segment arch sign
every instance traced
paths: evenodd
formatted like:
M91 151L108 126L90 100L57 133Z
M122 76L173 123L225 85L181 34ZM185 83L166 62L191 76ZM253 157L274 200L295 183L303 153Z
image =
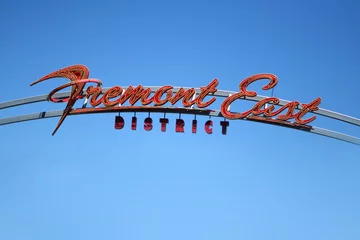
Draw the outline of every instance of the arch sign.
M215 78L206 86L195 88L176 87L169 85L157 87L146 87L141 85L124 87L118 86L103 89L101 80L89 77L89 69L83 65L74 65L53 72L32 83L31 86L53 78L67 78L69 82L55 88L47 95L31 97L0 103L0 109L7 108L44 101L66 104L64 110L42 112L0 119L0 125L52 117L60 117L58 122L52 134L54 135L60 127L67 116L82 114L119 112L119 116L115 116L115 129L123 129L125 125L124 117L120 116L120 112L133 112L135 116L131 117L131 129L136 131L137 125L136 112L145 112L150 114L144 120L144 129L148 131L152 130L153 124L150 112L164 113L164 117L159 119L161 130L165 132L169 121L165 113L176 113L180 116L175 123L175 132L185 132L185 123L180 114L191 114L195 116L191 126L191 132L196 134L198 127L196 116L201 115L219 117L224 118L220 123L222 134L226 135L230 120L241 120L252 121L286 127L321 135L360 145L360 139L356 137L310 125L316 120L316 114L355 125L360 127L360 119L348 116L320 108L321 98L319 97L310 102L304 103L293 101L282 100L276 97L261 96L251 90L251 84L260 80L265 80L262 89L267 90L273 89L278 84L278 78L272 74L257 74L249 77L240 82L238 91L226 91L217 89L219 81ZM254 101L254 105L243 112L230 111L231 104L240 100ZM213 131L213 122L210 118L204 125L204 131L210 135ZM210 108L218 98L222 99L221 106L218 111ZM75 103L82 101L82 107L75 108Z

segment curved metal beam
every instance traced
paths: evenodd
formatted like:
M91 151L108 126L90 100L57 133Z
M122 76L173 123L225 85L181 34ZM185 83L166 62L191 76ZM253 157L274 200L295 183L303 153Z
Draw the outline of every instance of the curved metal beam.
M329 130L312 126L299 126L299 127L288 125L283 125L272 122L261 121L261 123L272 124L279 126L286 127L290 127L294 129L311 133L347 142L358 145L360 145L360 138ZM162 113L166 112L173 113L194 114L208 116L218 117L222 117L220 110L206 110L200 109L178 108L156 107L139 107L136 112L157 112ZM58 110L54 111L42 112L12 117L0 119L0 125L4 125L14 123L26 121L36 120L55 117L59 117L63 114L63 110ZM87 109L85 108L74 109L69 115L88 114L104 113L115 112L134 112L134 108L120 107L116 109L109 108L108 111L102 110L104 111L95 110L97 111L83 111ZM243 119L238 120L251 121L257 121L256 119L248 118ZM101 110L106 108L100 108ZM121 111L122 108L125 111ZM90 108L90 110L94 108Z
M320 108L319 110L312 112L318 115L349 123L360 127L360 119L359 119L339 113L324 109ZM0 109L8 108L26 104L29 104L38 102L47 101L48 94L44 95L36 96L25 98L19 99L7 102L0 103ZM225 98L238 92L234 91L219 90L212 95L216 97L221 97ZM264 96L259 95L255 97L245 97L243 100L253 101L258 102L266 98L268 98ZM70 96L70 92L66 92L58 93L54 95L57 98L66 98ZM161 86L144 86L144 88L150 88L153 94ZM291 101L280 99L278 106L284 106ZM175 93L179 91L180 87L175 87L171 90ZM201 92L200 88L194 88L197 94ZM297 109L302 109L302 105L298 105ZM108 88L103 88L103 94ZM123 88L126 89L127 87ZM189 88L184 88L187 89Z

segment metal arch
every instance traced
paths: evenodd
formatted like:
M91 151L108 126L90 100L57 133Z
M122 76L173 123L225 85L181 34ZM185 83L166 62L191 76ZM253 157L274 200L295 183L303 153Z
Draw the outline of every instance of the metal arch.
M59 110L53 111L35 113L0 119L0 125L10 124L20 122L41 119L46 118L59 117L63 114L63 110ZM307 126L310 128L293 128L296 129L324 136L359 145L360 145L360 138L321 128ZM217 117L222 117L220 110L208 110L189 108L159 107L157 107L150 111L155 112L171 112L169 113L180 112L186 114L192 114L205 115ZM349 123L360 127L360 119L349 116L343 114L320 108L319 110L312 112L318 115ZM0 103L0 109L10 108L22 105L40 102L47 101L48 96L46 93L45 95L35 96ZM225 98L238 92L233 91L219 90L212 95L212 96ZM241 100L244 100L258 102L268 97L259 95L255 97L246 97ZM71 92L69 91L55 94L56 98L65 98L69 97ZM144 88L150 88L153 93L161 87L159 86L144 86ZM291 101L280 99L278 106L284 106ZM175 87L171 90L175 93L179 91L180 87ZM201 91L200 88L193 88L198 95ZM143 109L139 111L149 112L149 108L143 107ZM239 119L239 120L254 121L252 118ZM112 112L127 111L123 110L116 109ZM89 114L94 112L83 112L80 114ZM110 88L103 88L103 93ZM296 109L302 109L301 104ZM263 123L272 124L268 122L261 122ZM75 113L78 109L74 109ZM77 115L73 113L69 115ZM188 87L183 89L189 89ZM279 126L285 126L277 124Z
M360 119L359 119L339 113L324 109L320 108L319 110L312 112L318 115L349 123L360 127ZM25 98L19 99L7 102L0 103L0 109L8 108L17 106L39 102L47 101L48 94L44 95L36 96ZM219 90L212 95L216 97L221 97L225 98L238 92L234 91ZM244 97L243 101L245 100L258 102L268 97L259 95L255 97ZM56 98L65 98L70 96L70 91L64 92L55 94ZM153 94L161 86L144 86L144 88L150 88ZM283 106L292 101L285 100L280 99L278 106ZM180 87L175 87L171 90L175 93L179 91ZM194 88L197 94L201 92L200 88ZM103 88L103 93L110 88ZM302 109L301 104L295 109ZM188 89L187 87L183 89ZM126 89L127 87L123 88Z
M199 115L218 117L223 117L219 110L208 110L196 109L174 108L160 107L152 108L142 107L138 109L144 112L157 112L161 113L168 112L173 113L192 114L197 113L195 114ZM297 128L292 128L294 129L311 133L339 140L358 145L360 145L360 138L333 131L330 130L312 126L307 129ZM0 125L4 125L14 123L26 121L36 120L55 117L59 117L63 114L63 110L56 110L54 111L42 112L6 118L0 119ZM120 112L118 109L113 110L109 109L108 111L97 112L98 113ZM239 120L250 121L254 120L244 118L246 119L237 119ZM81 113L82 114L96 114L96 112L82 113ZM74 114L71 113L70 116L78 115L76 113ZM272 123L263 122L262 123L270 124ZM280 124L276 126L281 126Z

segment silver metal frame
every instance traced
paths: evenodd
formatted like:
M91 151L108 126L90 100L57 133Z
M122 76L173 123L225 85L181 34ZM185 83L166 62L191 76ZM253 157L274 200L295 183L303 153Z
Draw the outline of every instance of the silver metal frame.
M35 113L0 119L0 125L10 124L20 122L61 116L64 110L58 110L56 111L51 111ZM311 130L307 131L308 132L324 136L340 140L355 144L360 145L360 138L333 131L312 126ZM349 116L343 114L320 108L319 110L312 112L316 114L355 125L360 127L360 119ZM47 101L48 94L19 99L7 102L0 103L0 109L9 108L27 104ZM238 92L233 91L219 90L213 94L213 96L225 98ZM218 109L211 111L203 111L198 115L207 115L217 117L223 117ZM255 97L244 97L244 100L258 102L268 97L259 95ZM55 94L54 97L58 99L70 97L70 91ZM153 94L161 86L149 86L151 87L144 86L144 88L150 88ZM284 106L291 101L286 100L280 100L278 106ZM179 91L180 87L175 87L171 90L175 93ZM201 92L200 88L194 88L197 94ZM86 107L87 99L84 100L83 108ZM164 108L159 107L159 112L164 112ZM108 88L103 88L103 94ZM302 109L301 104L296 109ZM242 120L250 120L248 119L239 119ZM189 114L193 114L191 111Z

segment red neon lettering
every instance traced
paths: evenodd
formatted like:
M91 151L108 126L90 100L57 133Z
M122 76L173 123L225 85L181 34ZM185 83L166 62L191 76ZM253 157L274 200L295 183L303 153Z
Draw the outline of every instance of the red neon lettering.
M240 119L245 117L252 113L252 109L244 112L242 113L232 113L228 110L231 103L238 99L245 97L253 97L257 96L257 93L252 91L248 91L247 88L250 84L258 80L265 79L269 79L270 83L261 88L264 90L268 90L272 88L277 84L278 80L276 76L272 74L258 74L247 78L241 82L239 86L240 92L228 97L224 101L221 106L221 112L224 117L230 119Z
M274 116L278 115L277 118L279 120L283 120L285 121L293 118L296 117L296 113L295 115L294 112L296 108L299 104L299 102L295 101L288 103L276 111L271 113L271 110L267 110L264 115L267 116ZM287 114L277 115L280 113L284 111L286 109L288 109L286 113Z
M232 112L228 111L229 107L233 101L234 102L237 99L239 99L243 97L244 96L243 93L237 93L225 99L221 106L221 112L224 117L230 119L240 119L245 117L252 113L252 109L242 113L230 113Z
M178 132L184 133L184 129L185 123L183 119L176 119L176 126L175 131Z
M229 122L227 121L221 121L220 124L222 127L222 134L225 135L227 134L227 127L229 126Z
M194 135L197 131L197 120L195 119L193 120L192 121L192 133L194 133Z
M106 90L102 97L102 101L105 106L107 107L111 107L116 105L119 104L119 99L118 99L114 101L111 101L108 99L120 96L122 94L123 90L121 87L117 86L111 88L107 90Z
M273 111L275 107L274 108L274 104L277 104L281 101L277 98L271 97L272 98L267 98L260 101L256 104L255 105L252 110L252 114L255 115L259 115L264 114L264 113ZM264 109L262 109L267 103L271 103L270 102L274 103L272 104L268 107Z
M99 100L98 98L102 93L102 88L98 86L97 87L89 86L86 91L86 98L90 98L90 100L89 102L92 107L96 107L96 106L100 105L100 104L102 100L101 97Z
M151 131L153 127L152 123L152 119L150 117L146 117L148 118L145 118L144 123L144 129L147 131Z
M77 99L82 98L81 94L87 82L95 82L101 85L101 81L96 79L91 80L86 78L90 77L89 76L89 71L87 67L82 65L76 65L67 67L51 73L45 76L34 82L29 86L32 86L43 81L54 78L61 77L67 78L71 83L69 86L72 86L71 96L67 99L61 101L63 102L67 102L67 105L59 121L52 134L53 136L72 109ZM49 94L48 99L55 102L59 102L58 99L52 98L52 95L59 90L63 89L63 88L67 87L66 83L65 85L59 87L55 89Z
M213 122L210 120L206 121L206 122L204 126L204 128L207 134L212 134L212 130Z
M132 118L131 127L132 130L136 130L137 124L137 117L133 116Z
M166 118L160 118L160 120L159 120L161 124L161 130L162 132L166 132L166 124L170 123L168 122L170 121Z
M152 91L149 87L145 89L141 84L136 87L129 86L126 90L119 86L115 86L106 90L104 93L101 87L101 81L96 79L89 79L89 71L85 66L79 65L74 65L51 73L31 84L33 85L48 79L59 77L64 77L70 80L70 83L63 84L50 92L48 96L48 100L54 102L67 102L65 109L53 133L53 136L68 114L77 114L81 113L80 109L72 109L76 101L85 97L88 99L91 106L96 107L102 104L107 108L114 108L110 111L116 111L119 107L115 105L122 105L126 102L133 106L140 101L141 105L145 106L152 103L156 106L161 106L167 103L174 105L181 100L183 107L189 107L195 105L199 108L204 108L209 106L216 101L215 96L206 101L205 98L210 97L217 91L218 80L215 79L206 86L201 87L199 95L195 98L196 92L194 88L187 89L181 88L173 95L173 86L165 86L161 87L155 91L154 96L150 97ZM239 85L239 92L226 98L222 103L220 109L223 116L228 119L235 119L246 118L250 120L263 121L269 122L277 124L282 121L292 124L296 124L287 121L294 118L297 125L305 125L315 120L317 116L314 116L304 119L305 115L310 112L317 111L321 102L321 98L318 98L308 104L301 104L296 101L289 102L275 110L275 105L279 105L280 101L278 98L274 97L265 98L257 103L249 110L242 112L229 112L230 104L239 99L249 98L258 96L256 92L248 90L249 86L256 81L265 79L270 81L261 88L264 90L269 90L276 86L278 82L277 76L270 74L257 74L244 79ZM71 92L69 98L58 98L54 97L57 92L71 86ZM115 129L122 129L125 124L123 117L117 116L115 119ZM184 132L185 121L181 119L176 119L176 132ZM144 120L144 129L148 131L152 130L152 119L149 117ZM204 128L208 135L212 133L213 122L209 119L205 124ZM165 132L169 120L165 118L160 118L161 131ZM222 134L226 135L229 122L221 120ZM131 129L135 130L137 126L137 117L132 117ZM192 133L196 133L197 129L197 122L195 118L192 122ZM97 86L90 86L83 92L86 83L97 83ZM83 112L90 112L84 110L91 110L83 108ZM295 109L301 109L296 114Z
M280 108L278 110L274 111L275 107L274 104L279 104L280 100L278 98L270 97L272 98L267 98L260 101L253 107L252 112L253 115L259 115L263 114L268 117L278 116L277 119L280 120L285 121L293 118L296 117L296 113L295 115L294 112L296 108L299 104L299 102L295 101L288 103ZM262 109L265 105L265 104L269 103L272 102L273 104L266 108ZM277 115L279 114L285 110L286 109L288 109L286 113L287 114Z
M205 87L201 87L201 92L197 98L196 99L196 105L200 108L204 108L212 104L216 99L215 97L214 97L207 102L204 103L203 101L206 96L211 93L215 93L217 91L216 87L218 84L218 80L216 79L214 79L209 85Z
M278 80L276 76L272 74L257 74L252 76L251 76L242 81L239 86L240 92L244 94L244 96L254 97L257 96L257 93L253 91L248 91L247 88L250 84L256 81L263 79L269 79L270 81L268 84L261 88L264 90L268 90L276 86L278 82Z
M160 106L166 104L169 99L171 99L172 95L172 93L171 89L173 89L173 87L171 86L164 86L160 88L154 93L153 100L154 106ZM165 93L166 92L167 92L164 100L161 100L162 95Z
M302 120L302 116L303 118L305 114L309 112L318 110L319 109L318 106L321 102L321 98L320 98L315 99L315 100L308 104L302 104L302 106L303 108L298 112L296 117L295 120L298 124L307 124L316 119L316 116L311 117L311 118L304 120Z
M115 116L115 129L118 129L119 130L123 128L125 124L124 119L120 116Z
M119 102L122 104L123 104L128 100L131 105L133 105L138 101L140 100L142 105L146 105L150 104L153 100L153 98L148 99L149 95L151 94L151 90L150 88L144 89L142 85L140 85L135 88L134 88L131 86L130 86L126 89L124 93L120 98Z
M182 103L184 107L188 107L192 106L195 102L195 100L191 100L195 93L195 89L194 88L188 89L186 91L182 88L181 87L177 93L170 99L169 98L169 102L173 105L177 103L182 97Z

